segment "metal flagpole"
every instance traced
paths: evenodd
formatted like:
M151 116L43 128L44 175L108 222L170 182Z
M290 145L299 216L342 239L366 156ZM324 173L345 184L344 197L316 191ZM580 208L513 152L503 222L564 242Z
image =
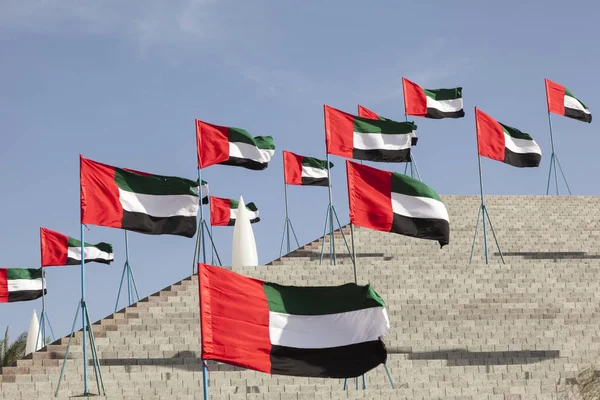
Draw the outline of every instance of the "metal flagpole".
M477 107L474 107L476 124L476 134L477 152L479 176L481 203L479 209L475 232L471 254L469 263L471 263L475 241L476 239L480 214L482 218L482 225L484 244L485 260L486 264L489 264L489 259L487 239L487 234L486 217L489 223L492 233L502 261L504 264L504 259L490 218L485 205L482 174L481 157L479 153L479 137L477 123Z
M560 170L561 174L567 188L569 195L572 194L569 186L561 166L558 160L557 153L556 155L553 135L553 131L551 117L551 113L548 111L549 133L550 131L551 147L552 151L550 161L550 165L548 178L547 185L546 195L549 195L549 191L551 178L553 169L554 169L554 174L556 189L556 194L560 196L559 187L557 166Z
M330 168L329 153L327 153L326 158L328 182L329 198L329 215L330 221L329 219L330 231L330 264L336 264L335 244L334 237L333 209L332 196L332 186L331 181Z
M84 369L83 367L84 390L84 395L89 395L88 387L87 366L88 362L87 361L86 332L87 326L86 322L86 318L85 287L85 264L84 241L84 227L83 223L80 223L81 233L81 291L82 299L81 297L82 319L82 337L83 357L83 361Z
M124 279L127 279L128 306L130 306L135 302L139 301L139 296L137 288L129 260L128 236L128 232L129 231L125 230L125 247L126 259L124 265L120 283L117 297L115 307L115 312L117 312Z
M199 230L197 234L200 235L200 242L198 248L197 259L200 260L200 251L202 251L202 257L203 263L206 263L206 254L204 232L205 227L204 224L202 196L201 186L202 182L202 169L198 167L198 176L200 188L200 219ZM208 400L208 377L207 368L204 360L200 360L202 361L203 391L203 396L204 400ZM200 277L197 278L200 279Z

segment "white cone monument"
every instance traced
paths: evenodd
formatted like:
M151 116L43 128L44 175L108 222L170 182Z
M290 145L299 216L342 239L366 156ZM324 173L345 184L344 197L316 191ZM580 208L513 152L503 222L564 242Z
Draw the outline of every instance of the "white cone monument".
M29 354L38 350L42 348L42 339L40 334L39 323L36 313L34 309L30 324L27 338L25 354Z
M232 267L253 266L258 266L258 260L256 244L250 220L250 216L249 212L246 208L243 197L240 197L233 233L232 252Z

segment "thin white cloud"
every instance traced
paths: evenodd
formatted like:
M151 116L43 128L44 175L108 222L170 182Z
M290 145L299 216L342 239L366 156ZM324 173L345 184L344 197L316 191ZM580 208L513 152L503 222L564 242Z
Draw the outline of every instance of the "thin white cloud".
M144 0L143 2L130 0L104 0L100 1L64 0L3 0L0 4L0 28L32 33L82 35L107 35L136 41L143 47L194 41L208 39L217 35L218 23L215 19L215 11L218 5L216 0Z

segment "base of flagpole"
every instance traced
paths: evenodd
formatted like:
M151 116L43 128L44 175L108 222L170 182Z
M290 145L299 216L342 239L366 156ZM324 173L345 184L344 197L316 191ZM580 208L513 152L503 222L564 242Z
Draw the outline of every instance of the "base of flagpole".
M64 359L55 393L55 397L58 395L63 377L70 350L71 342L74 336L75 330L75 326L77 322L80 310L85 317L89 341L89 345L91 349L91 359L94 370L95 379L98 393L96 394L89 392L86 387L84 391L81 395L73 396L71 397L89 397L99 395L106 395L98 356L96 348L95 341L86 303L83 297L78 304L75 316Z
M547 185L546 195L549 195L551 179L552 178L552 174L554 171L554 178L556 190L556 195L560 195L558 174L557 169L561 171L560 172L566 187L569 195L572 195L570 188L565 175L558 159L557 154L553 152L550 158L550 164Z
M334 228L334 218L337 223L338 228L342 235L342 237L350 258L353 259L352 252L345 235L335 209L333 205L329 203L327 210L325 221L325 226L322 239L320 255L320 260L319 264L321 265L323 261L324 254L325 240L327 235L331 236L330 237L330 244L329 248L330 258L330 265L335 265L337 261L335 249ZM329 225L329 233L326 232Z
M480 218L482 221L482 226L484 238L484 248L486 263L487 265L489 262L488 255L487 234L486 219L489 224L493 237L501 259L502 263L505 264L505 261L501 250L499 244L495 231L493 227L492 222L486 207L484 203L480 203L478 214L475 230L469 261L469 264L471 264L474 253L475 243L476 242L479 224Z
M127 286L127 298L128 302L127 306L130 306L140 300L132 269L128 260L126 260L124 265L119 287L114 311L115 313L117 312L120 298L123 288L123 284L126 278Z
M284 224L281 243L280 248L280 253L279 257L281 258L283 254L284 245L287 241L287 250L286 254L288 254L292 251L291 248L291 237L293 237L296 243L297 248L301 247L300 246L299 242L292 224L291 219L286 217Z
M199 227L198 231L196 235L197 237L194 253L192 274L197 273L197 266L200 258L199 251L199 246L201 246L205 249L206 244L205 241L205 233L207 237L208 236L213 255L211 262L214 264L215 259L214 258L215 256L219 266L223 266L212 235L207 223L205 219L201 219L199 223ZM204 250L201 254L206 254ZM207 262L204 259L203 262Z

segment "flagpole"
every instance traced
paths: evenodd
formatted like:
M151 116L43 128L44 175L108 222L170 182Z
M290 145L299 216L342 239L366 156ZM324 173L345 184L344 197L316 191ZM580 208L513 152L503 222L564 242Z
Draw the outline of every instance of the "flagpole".
M201 241L201 245L203 254L203 263L206 263L206 256L204 234L203 202L202 187L202 172L200 159L199 159L198 168L199 191L200 213L199 231L197 233ZM206 364L202 356L202 348L201 351L202 372L203 384L203 399L208 400L209 397L208 392L208 376ZM198 281L200 284L200 272L196 262L196 266L198 274ZM199 151L198 133L196 132L197 151ZM199 262L200 254L200 246L198 246L197 259ZM202 336L202 328L201 311L200 313L200 320L201 338ZM195 120L195 127L197 132L197 120ZM211 236L211 242L214 248L214 243ZM198 158L200 158L199 153Z
M284 229L286 233L287 247L287 254L291 253L290 240L289 217L288 207L288 202L287 185L285 182L285 176L284 179L284 185L285 203L286 223L286 225Z
M81 291L82 299L81 297L82 319L82 336L83 358L83 363L84 395L89 395L88 387L87 366L87 362L86 331L87 327L86 320L86 315L85 308L86 310L85 295L85 264L84 241L84 225L80 220L81 238Z
M327 173L328 179L329 201L329 215L330 221L329 219L330 231L330 264L335 264L336 262L335 248L334 235L333 210L332 195L332 188L331 181L330 168L329 153L326 154Z
M484 245L485 259L487 265L488 263L488 250L487 239L486 218L486 214L484 197L483 182L482 174L481 157L479 153L479 139L477 123L477 107L474 108L475 115L476 129L477 155L478 160L479 178L480 187L481 203L480 208L482 216Z

